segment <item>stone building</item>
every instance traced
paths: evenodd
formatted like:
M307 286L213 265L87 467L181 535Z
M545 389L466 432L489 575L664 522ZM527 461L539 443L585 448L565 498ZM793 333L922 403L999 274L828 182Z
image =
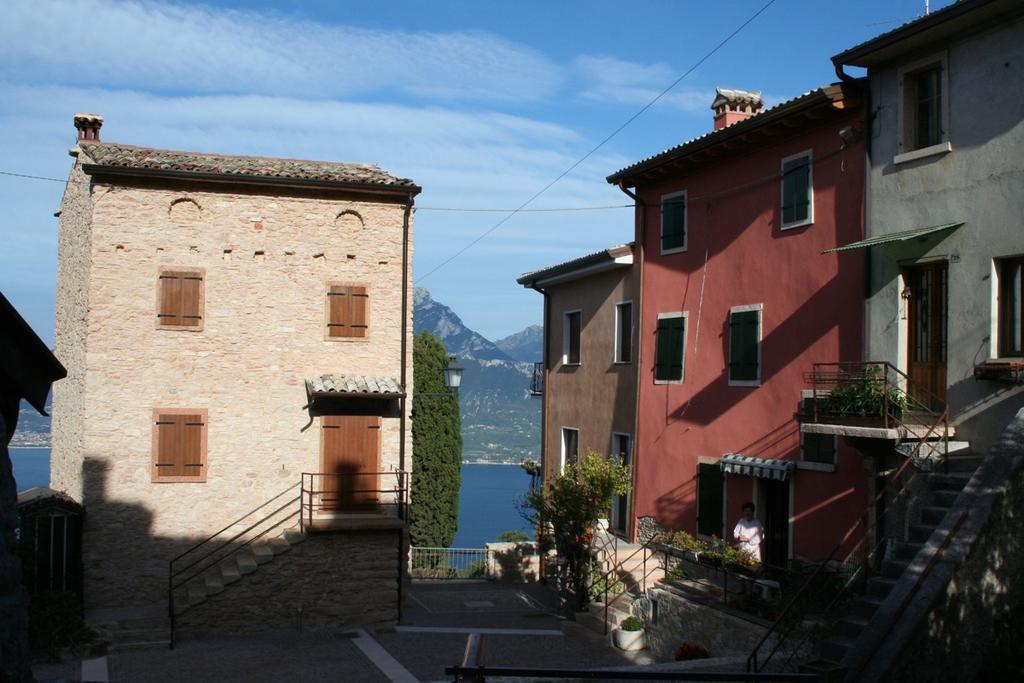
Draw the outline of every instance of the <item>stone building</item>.
M229 612L243 613L245 599L258 607L246 619L269 623L305 611L307 623L330 625L394 621L400 604L406 479L411 442L405 387L412 383L410 298L413 201L420 187L371 165L182 152L100 142L101 116L77 114L78 142L69 152L74 159L60 213L56 346L70 373L54 394L52 486L83 502L87 513L83 542L85 604L92 615L166 613L170 571L176 610L200 626L213 621L231 630L245 630L246 618L233 625ZM310 529L331 531L292 555L273 559L306 537ZM290 558L321 571L298 582L286 566ZM344 571L359 573L365 604L345 584Z

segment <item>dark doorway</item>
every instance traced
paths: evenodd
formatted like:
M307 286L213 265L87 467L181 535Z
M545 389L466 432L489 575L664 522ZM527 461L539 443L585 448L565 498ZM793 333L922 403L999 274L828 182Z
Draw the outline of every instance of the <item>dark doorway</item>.
M948 290L948 270L945 261L908 268L905 272L907 288L903 295L907 297L908 327L908 374L911 379L910 393L912 398L930 410L941 411L946 398L947 314Z
M777 567L787 567L789 558L789 521L790 515L789 502L789 482L766 479L758 479L758 502L757 517L761 520L765 530L765 538L763 548L763 562Z

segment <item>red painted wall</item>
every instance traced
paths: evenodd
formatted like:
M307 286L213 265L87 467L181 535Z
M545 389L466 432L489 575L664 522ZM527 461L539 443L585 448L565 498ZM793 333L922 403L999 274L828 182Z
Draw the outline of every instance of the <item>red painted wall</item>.
M865 254L861 250L823 255L822 250L860 239L863 234L864 150L862 142L842 147L838 131L849 124L860 128L860 112L853 111L791 137L721 161L711 162L672 179L638 187L639 197L648 205L644 245L641 359L634 515L655 517L667 527L696 531L696 473L698 460L713 461L728 453L800 460L799 427L795 415L812 362L861 357ZM800 470L793 472L792 547L794 555L821 559L867 505L862 455L840 442L835 473ZM730 307L762 303L761 386L752 388L727 385L728 327ZM781 159L808 149L813 153L814 224L780 231ZM684 381L680 384L653 384L657 313L687 311ZM660 256L660 206L662 194L688 191L688 251ZM726 476L725 531L728 535L740 515L740 505L753 494L750 477Z

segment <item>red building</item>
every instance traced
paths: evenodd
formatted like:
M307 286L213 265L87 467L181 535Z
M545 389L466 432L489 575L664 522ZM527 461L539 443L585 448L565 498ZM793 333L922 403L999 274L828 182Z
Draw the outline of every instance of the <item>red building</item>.
M719 89L714 105L716 130L614 173L607 181L636 196L636 240L641 282L637 431L634 454L633 536L644 536L654 525L729 538L745 501L754 501L766 529L765 562L783 565L788 558L823 559L867 504L867 478L862 455L833 436L801 435L797 414L808 393L803 374L815 361L861 357L865 256L851 251L822 255L822 251L863 237L865 160L860 90L852 83L823 87L764 111L759 93Z

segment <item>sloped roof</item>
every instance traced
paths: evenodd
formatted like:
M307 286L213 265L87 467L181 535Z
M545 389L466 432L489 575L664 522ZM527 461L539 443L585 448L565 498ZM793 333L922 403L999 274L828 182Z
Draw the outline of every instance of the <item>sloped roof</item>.
M855 86L843 83L835 83L808 92L757 113L735 124L709 132L639 161L607 177L607 182L614 184L624 183L628 185L640 175L661 167L676 165L681 161L690 160L695 153L711 149L786 118L819 108L845 109L860 105L860 100Z
M526 287L531 287L545 280L549 280L556 277L563 276L567 279L572 275L581 271L587 271L596 266L605 265L612 266L618 264L631 266L634 242L630 242L593 252L571 260L525 273L516 282Z
M396 379L388 377L377 377L358 375L330 374L324 374L306 381L307 390L310 395L363 396L370 398L397 398L405 396L405 390Z
M83 168L87 173L106 172L132 172L149 175L169 175L202 179L222 179L251 180L255 182L276 181L295 181L311 183L373 186L379 188L391 188L405 192L418 192L420 188L411 180L395 176L374 165L252 156L228 155L159 149L107 142L83 142L79 143Z

